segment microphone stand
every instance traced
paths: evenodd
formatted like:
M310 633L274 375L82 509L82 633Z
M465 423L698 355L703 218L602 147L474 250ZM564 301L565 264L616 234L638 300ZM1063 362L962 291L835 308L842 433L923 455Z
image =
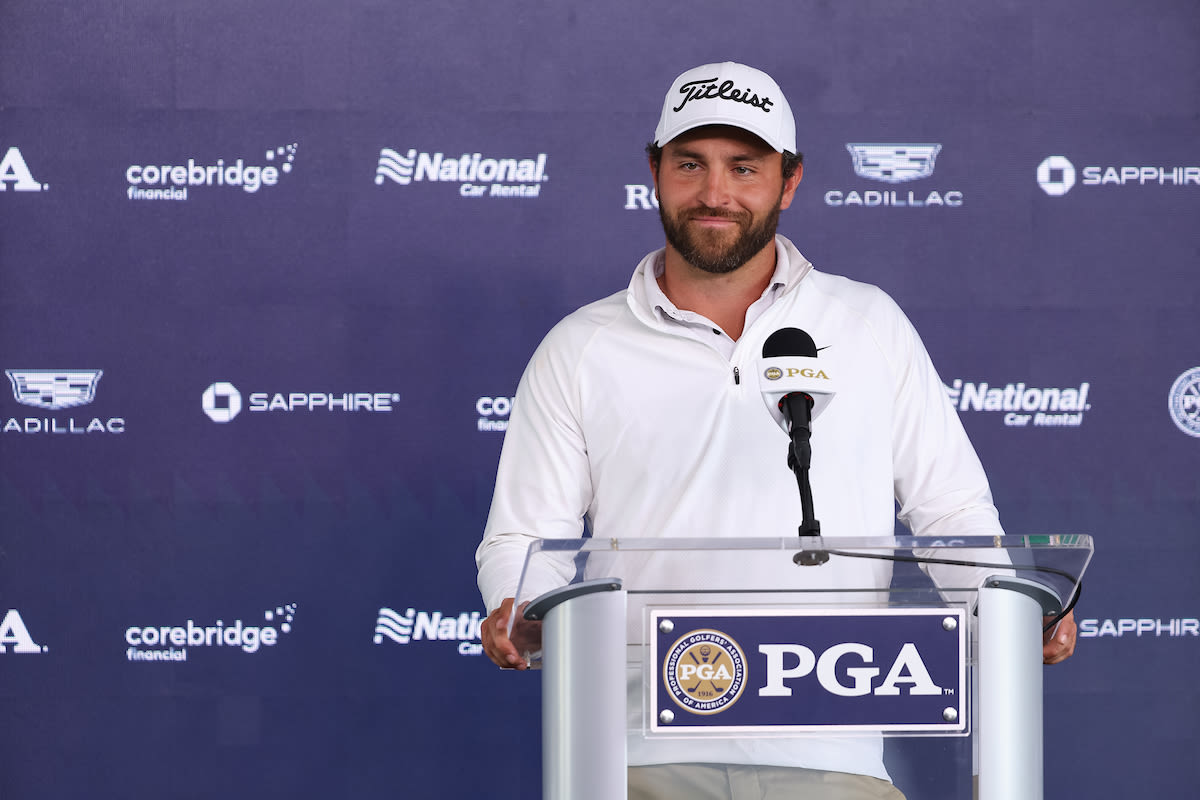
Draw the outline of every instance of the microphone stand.
M784 412L789 417L791 438L788 454L787 464L795 475L802 505L802 521L797 533L803 541L806 537L820 538L820 523L815 517L809 472L811 463L811 439L810 416L813 400L807 394L796 398L786 397L780 402L781 407L788 401ZM794 564L811 566L827 563L830 554L823 550L801 550L793 558ZM791 410L801 410L801 414L790 414ZM801 408L793 408L798 398Z

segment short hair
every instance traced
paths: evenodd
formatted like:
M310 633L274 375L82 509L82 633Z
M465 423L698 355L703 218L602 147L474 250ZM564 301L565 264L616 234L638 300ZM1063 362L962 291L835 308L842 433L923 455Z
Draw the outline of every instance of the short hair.
M788 151L782 151L782 176L785 181L793 176L803 162L803 153L792 153ZM661 161L663 149L652 141L646 145L645 150L651 161L656 172Z

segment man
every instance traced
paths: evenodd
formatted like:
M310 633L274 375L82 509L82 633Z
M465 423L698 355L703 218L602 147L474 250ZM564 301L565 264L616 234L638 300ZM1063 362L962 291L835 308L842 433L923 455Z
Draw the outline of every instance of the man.
M793 536L802 515L794 478L783 464L788 439L768 413L758 390L756 368L765 338L781 327L799 327L809 333L840 380L838 395L813 427L812 483L825 536L891 536L897 500L900 518L918 535L1002 535L985 476L915 330L889 297L874 287L816 271L788 240L775 234L780 211L789 208L803 173L790 106L773 79L756 69L730 62L700 66L678 77L667 94L649 158L667 246L641 260L626 290L580 309L557 325L540 345L522 378L503 447L491 512L477 556L480 587L490 614L483 626L484 651L500 666L521 669L527 665L505 634L521 564L532 537L580 537L586 520L596 537ZM761 739L713 744L648 742L630 737L630 797L894 798L878 740ZM863 563L808 574L887 586L891 569L885 562ZM1074 622L1068 618L1043 653L1048 664L1068 657L1074 648Z

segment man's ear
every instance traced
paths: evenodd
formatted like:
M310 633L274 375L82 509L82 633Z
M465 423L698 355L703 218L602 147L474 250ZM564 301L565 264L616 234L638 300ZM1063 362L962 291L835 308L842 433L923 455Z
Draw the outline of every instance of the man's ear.
M654 195L655 199L661 202L658 190L658 167L660 163L655 161L653 157L648 157L648 162L652 177L652 182L654 190Z
M803 174L803 164L799 164L791 177L785 180L780 203L781 210L789 207Z

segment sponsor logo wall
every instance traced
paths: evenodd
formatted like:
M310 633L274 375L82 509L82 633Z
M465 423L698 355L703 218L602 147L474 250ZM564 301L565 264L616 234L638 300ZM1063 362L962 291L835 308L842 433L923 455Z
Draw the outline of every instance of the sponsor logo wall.
M126 194L129 200L189 200L189 192L195 193L213 189L239 189L250 194L278 185L282 174L291 173L298 148L297 142L267 150L262 156L248 160L243 158L230 159L218 158L211 163L191 157L176 164L132 164L124 171L128 186Z
M63 415L57 412L91 404L95 400L98 382L103 374L102 370L33 370L6 370L16 403L42 410L42 416L6 416L2 429L4 434L123 434L126 428L125 419L120 417L107 418ZM43 412L56 412L50 416Z
M172 1L122 11L8 3L0 11L0 351L9 390L0 399L0 749L11 754L0 789L5 799L127 795L131 785L201 796L382 797L478 797L484 782L499 800L536 795L539 679L496 669L483 654L473 560L522 370L552 323L578 307L625 288L636 262L663 238L644 154L667 86L701 52L762 65L776 76L796 109L806 174L780 225L820 270L878 284L913 316L990 479L1010 533L1090 533L1098 548L1078 609L1078 654L1046 673L1046 742L1070 742L1063 770L1047 770L1047 797L1188 796L1197 782L1191 761L1164 757L1200 738L1197 689L1188 682L1199 652L1200 349L1192 333L1200 297L1200 153L1194 55L1200 6L1180 2L1140 15L1113 1L973 6L951 16L929 1L907 9L920 25L814 3L769 2L731 27L681 23L678 10L620 3L532 16L513 3L422 8L297 5L285 15ZM938 720L958 687L921 647L929 684L898 641L864 655L865 639L756 639L712 621L680 629L662 645L659 699L679 719L737 720L769 686L801 705L846 691L925 688ZM913 800L957 800L963 793L931 786L941 767L929 753L907 766L888 739L889 767ZM814 46L783 45L778 20L793 20ZM1070 769L1085 762L1159 765L1154 771ZM1128 738L1152 709L1156 736Z
M1171 387L1169 398L1169 406L1172 419L1181 431L1191 436L1200 437L1200 367L1195 367L1181 374Z
M465 153L458 157L448 156L439 151L432 153L410 149L403 153L384 147L380 152L374 183L382 186L389 182L404 186L422 182L458 184L458 195L470 198L496 197L511 198L534 198L540 195L543 182L550 180L546 171L548 155L542 152L531 158L503 158L485 157L480 153Z
M17 609L8 609L0 623L0 654L10 653L17 654L34 654L47 652L50 647L38 643L34 640L20 614Z
M3 158L0 162L0 191L31 192L39 192L47 190L49 186L38 181L33 175L20 149L14 145L7 149Z
M1090 165L1077 169L1069 158L1059 155L1049 156L1040 163L1037 170L1037 182L1048 195L1056 197L1066 195L1077 183L1081 187L1153 187L1200 188L1200 166L1194 165L1186 166L1182 165L1166 166L1151 165L1133 166L1106 166Z
M507 396L481 396L476 401L475 410L478 415L477 428L480 432L504 432L507 428L509 417L515 397Z
M245 623L239 618L227 624L221 618L208 625L189 619L183 625L133 625L125 630L125 641L128 646L125 655L127 660L142 662L185 662L189 660L189 651L215 648L251 654L278 645L281 636L291 632L296 609L295 603L264 611L259 620Z
M861 178L894 186L933 177L936 159L942 148L941 144L896 144L848 143L846 147L851 156L855 175ZM834 207L881 207L906 208L961 207L964 202L963 191L955 189L937 189L923 186L916 189L877 188L840 190L834 189L826 191L824 197L826 205Z
M359 412L390 413L400 398L398 393L378 392L251 392L243 399L242 393L229 381L217 381L206 388L202 396L202 407L205 413L212 421L223 424L230 422L245 409L251 414L280 412L286 414L302 412L319 413L350 413Z
M411 607L402 613L387 607L381 607L378 614L373 641L377 646L388 640L402 646L420 642L439 643L454 643L456 652L462 655L483 655L480 637L481 612L477 610L455 614L438 611L419 611Z
M946 389L951 402L960 412L999 412L1006 427L1077 427L1082 426L1085 414L1092 407L1087 398L1091 385L1086 381L1075 387L1049 387L1043 388L1028 386L1023 382L1001 385L955 379Z

